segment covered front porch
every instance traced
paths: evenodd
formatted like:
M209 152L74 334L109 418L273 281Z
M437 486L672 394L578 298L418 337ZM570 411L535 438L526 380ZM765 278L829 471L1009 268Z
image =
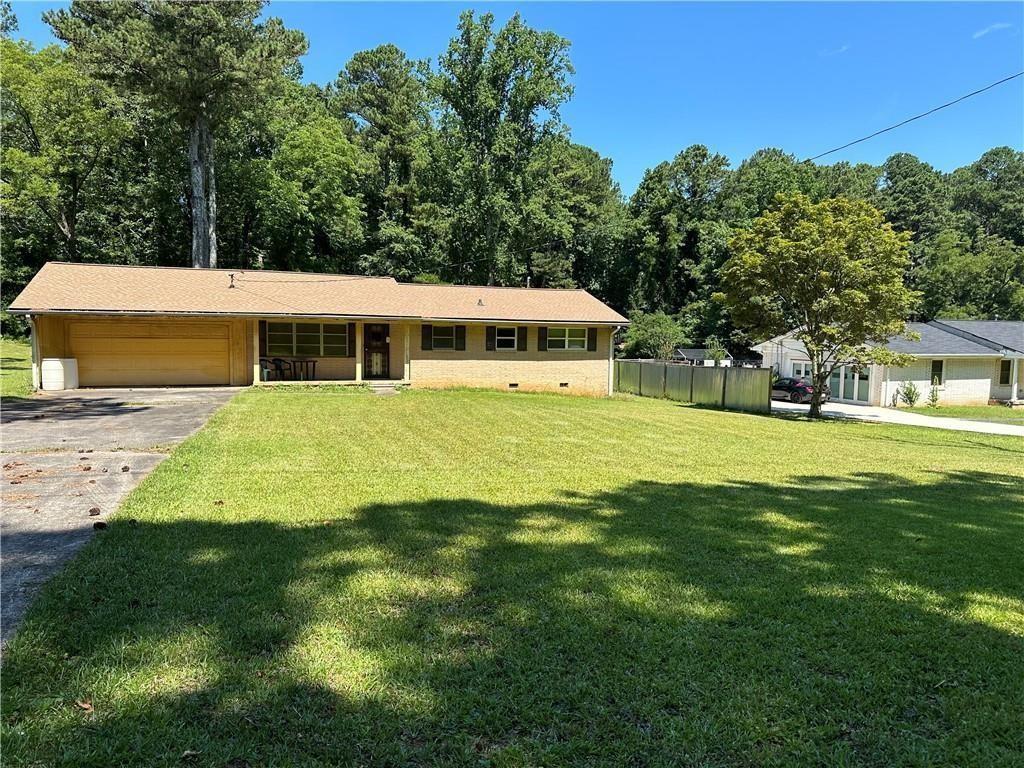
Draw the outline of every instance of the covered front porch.
M261 319L253 324L253 381L257 384L358 384L378 382L384 384L408 384L411 379L410 353L415 324L407 321L387 321L375 319L341 320L334 318L304 318L298 319Z

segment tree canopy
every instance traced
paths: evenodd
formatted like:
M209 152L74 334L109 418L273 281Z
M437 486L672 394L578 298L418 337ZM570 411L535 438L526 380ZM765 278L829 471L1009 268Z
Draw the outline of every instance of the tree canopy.
M717 297L726 304L734 321L766 339L794 329L794 337L804 344L810 358L814 388L810 416L820 415L821 395L834 367L848 363L895 362L894 357L882 345L891 337L905 333L905 320L915 304L916 294L905 286L904 278L909 262L909 233L896 231L870 203L834 197L816 203L802 193L778 195L772 208L735 236L731 244L732 255L722 269L722 291Z
M464 13L453 21L453 39L433 62L414 60L390 43L339 61L337 79L321 85L301 83L298 58L306 49L305 36L264 15L261 0L179 3L75 0L69 8L45 15L64 45L37 50L16 39L17 21L2 2L3 90L2 228L4 307L46 260L285 269L389 275L405 280L585 288L626 314L663 312L696 344L715 337L737 352L758 339L716 301L731 242L768 211L779 193L804 195L812 204L834 199L867 201L910 242L904 285L922 294L916 317L1021 317L1024 297L1024 152L996 147L965 167L947 174L906 153L896 154L881 165L818 165L771 147L732 160L704 145L689 146L650 169L628 199L614 182L611 159L575 141L560 112L574 93L570 42L553 32L531 28L517 14L500 27L489 14Z

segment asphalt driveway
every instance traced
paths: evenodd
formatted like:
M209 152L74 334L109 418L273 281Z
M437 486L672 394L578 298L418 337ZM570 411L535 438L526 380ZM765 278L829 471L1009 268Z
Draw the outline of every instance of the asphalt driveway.
M158 465L172 448L201 427L211 415L239 390L231 388L175 388L167 389L101 389L42 394L22 400L5 401L0 409L3 509L0 522L0 577L3 586L0 602L0 645L10 638L38 590L93 534L95 526L116 510L122 498Z

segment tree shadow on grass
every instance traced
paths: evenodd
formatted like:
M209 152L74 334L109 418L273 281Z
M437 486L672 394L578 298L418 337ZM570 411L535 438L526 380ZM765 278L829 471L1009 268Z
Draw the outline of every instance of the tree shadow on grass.
M296 524L199 522L135 523L121 518L50 586L7 653L4 670L5 751L11 763L163 765L193 764L310 765L627 765L1014 764L1024 755L1020 725L1024 712L1024 491L1019 479L982 473L936 473L933 482L912 486L896 476L806 477L791 485L635 482L594 496L571 493L544 503L505 506L466 498L368 506L343 519Z

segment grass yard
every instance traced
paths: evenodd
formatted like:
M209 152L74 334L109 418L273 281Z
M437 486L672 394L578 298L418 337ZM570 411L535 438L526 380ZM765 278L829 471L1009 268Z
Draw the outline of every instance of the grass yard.
M26 397L31 394L31 346L26 342L0 337L0 397Z
M1024 408L1012 409L1004 405L982 405L980 406L943 406L935 408L925 406L903 409L910 412L924 415L1003 423L1017 425L1024 425Z
M1022 765L1024 756L1024 441L1014 438L844 422L813 423L702 410L664 401L628 398L608 400L483 392L406 392L394 397L295 390L243 392L136 489L113 521L46 590L3 657L4 765L313 766Z

